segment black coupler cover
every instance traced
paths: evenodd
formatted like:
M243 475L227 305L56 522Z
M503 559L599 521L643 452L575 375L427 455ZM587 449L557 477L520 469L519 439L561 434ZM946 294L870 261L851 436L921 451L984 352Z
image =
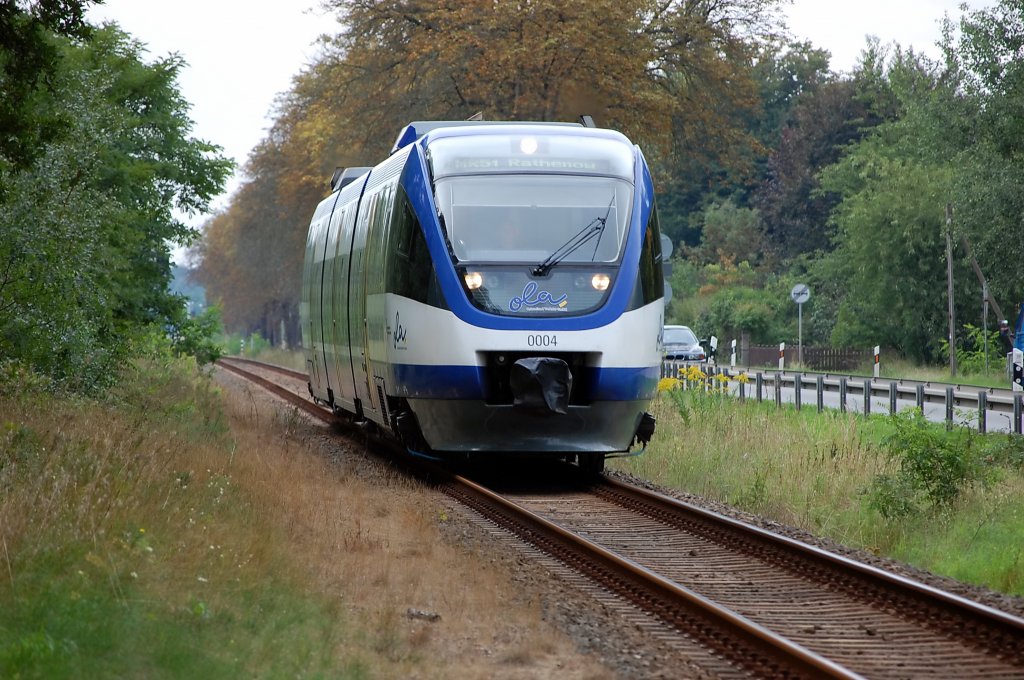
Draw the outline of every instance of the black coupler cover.
M510 370L510 385L514 398L514 406L547 413L567 414L569 398L572 386L572 375L566 362L560 359L545 357L529 357L516 360Z

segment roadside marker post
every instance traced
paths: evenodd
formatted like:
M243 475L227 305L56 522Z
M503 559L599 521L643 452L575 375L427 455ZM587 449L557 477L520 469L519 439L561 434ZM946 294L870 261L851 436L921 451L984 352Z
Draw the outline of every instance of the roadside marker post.
M784 372L785 368L785 342L781 342L779 346L779 354L778 367L780 372Z
M1024 351L1015 348L1012 353L1012 389L1015 393L1024 391Z
M1022 423L1022 410L1024 410L1024 375L1024 351L1015 348L1012 352L1012 380L1014 420L1013 429L1016 434L1021 434L1024 427Z
M873 375L876 379L880 377L880 346L875 346L873 351L874 357Z

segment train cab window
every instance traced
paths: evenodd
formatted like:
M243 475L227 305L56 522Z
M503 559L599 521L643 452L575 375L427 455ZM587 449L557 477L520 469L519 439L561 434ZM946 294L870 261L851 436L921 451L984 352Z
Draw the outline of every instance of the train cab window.
M527 129L503 135L441 137L428 143L428 160L433 178L435 199L453 260L467 298L479 309L499 316L548 317L588 314L601 307L612 292L626 246L634 195L634 147L623 138L547 134L534 136Z
M505 175L501 176L467 176L442 179L436 182L437 198L454 256L460 262L499 262L539 263L563 247L570 248L578 238L581 244L567 254L563 261L609 263L618 261L623 248L632 199L632 184L612 178L550 175Z

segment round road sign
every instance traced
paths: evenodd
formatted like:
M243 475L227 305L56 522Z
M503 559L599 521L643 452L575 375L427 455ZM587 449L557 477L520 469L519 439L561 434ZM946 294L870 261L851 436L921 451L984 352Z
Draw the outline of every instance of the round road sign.
M791 298L795 303L800 304L806 303L810 296L810 288L805 284L799 283L794 286L791 291Z
M663 260L667 261L671 255L673 251L673 244L671 240L668 236L661 234L660 239Z

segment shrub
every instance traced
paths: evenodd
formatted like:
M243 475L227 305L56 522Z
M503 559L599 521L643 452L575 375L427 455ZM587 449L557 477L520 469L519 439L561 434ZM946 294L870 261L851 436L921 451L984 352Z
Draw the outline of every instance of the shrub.
M998 369L1005 366L1006 357L1002 353L998 331L992 330L987 333L987 357L986 353L986 335L985 331L970 324L964 324L965 337L957 343L956 350L957 365L964 374L981 374L985 372L987 363L989 367ZM940 355L949 356L949 344L947 339L943 338L939 341Z
M989 485L997 475L996 460L1004 457L1000 452L1004 446L999 439L989 439L967 428L947 431L925 419L920 409L910 409L891 416L895 432L882 441L889 459L896 464L896 474L882 474L875 477L867 493L869 505L887 519L907 517L926 509L950 506L964 490L976 484Z
M199 365L215 362L223 353L223 349L213 340L214 336L222 330L222 323L220 310L216 307L209 307L200 314L194 317L188 318L179 323L172 334L172 346L175 354L193 356Z

